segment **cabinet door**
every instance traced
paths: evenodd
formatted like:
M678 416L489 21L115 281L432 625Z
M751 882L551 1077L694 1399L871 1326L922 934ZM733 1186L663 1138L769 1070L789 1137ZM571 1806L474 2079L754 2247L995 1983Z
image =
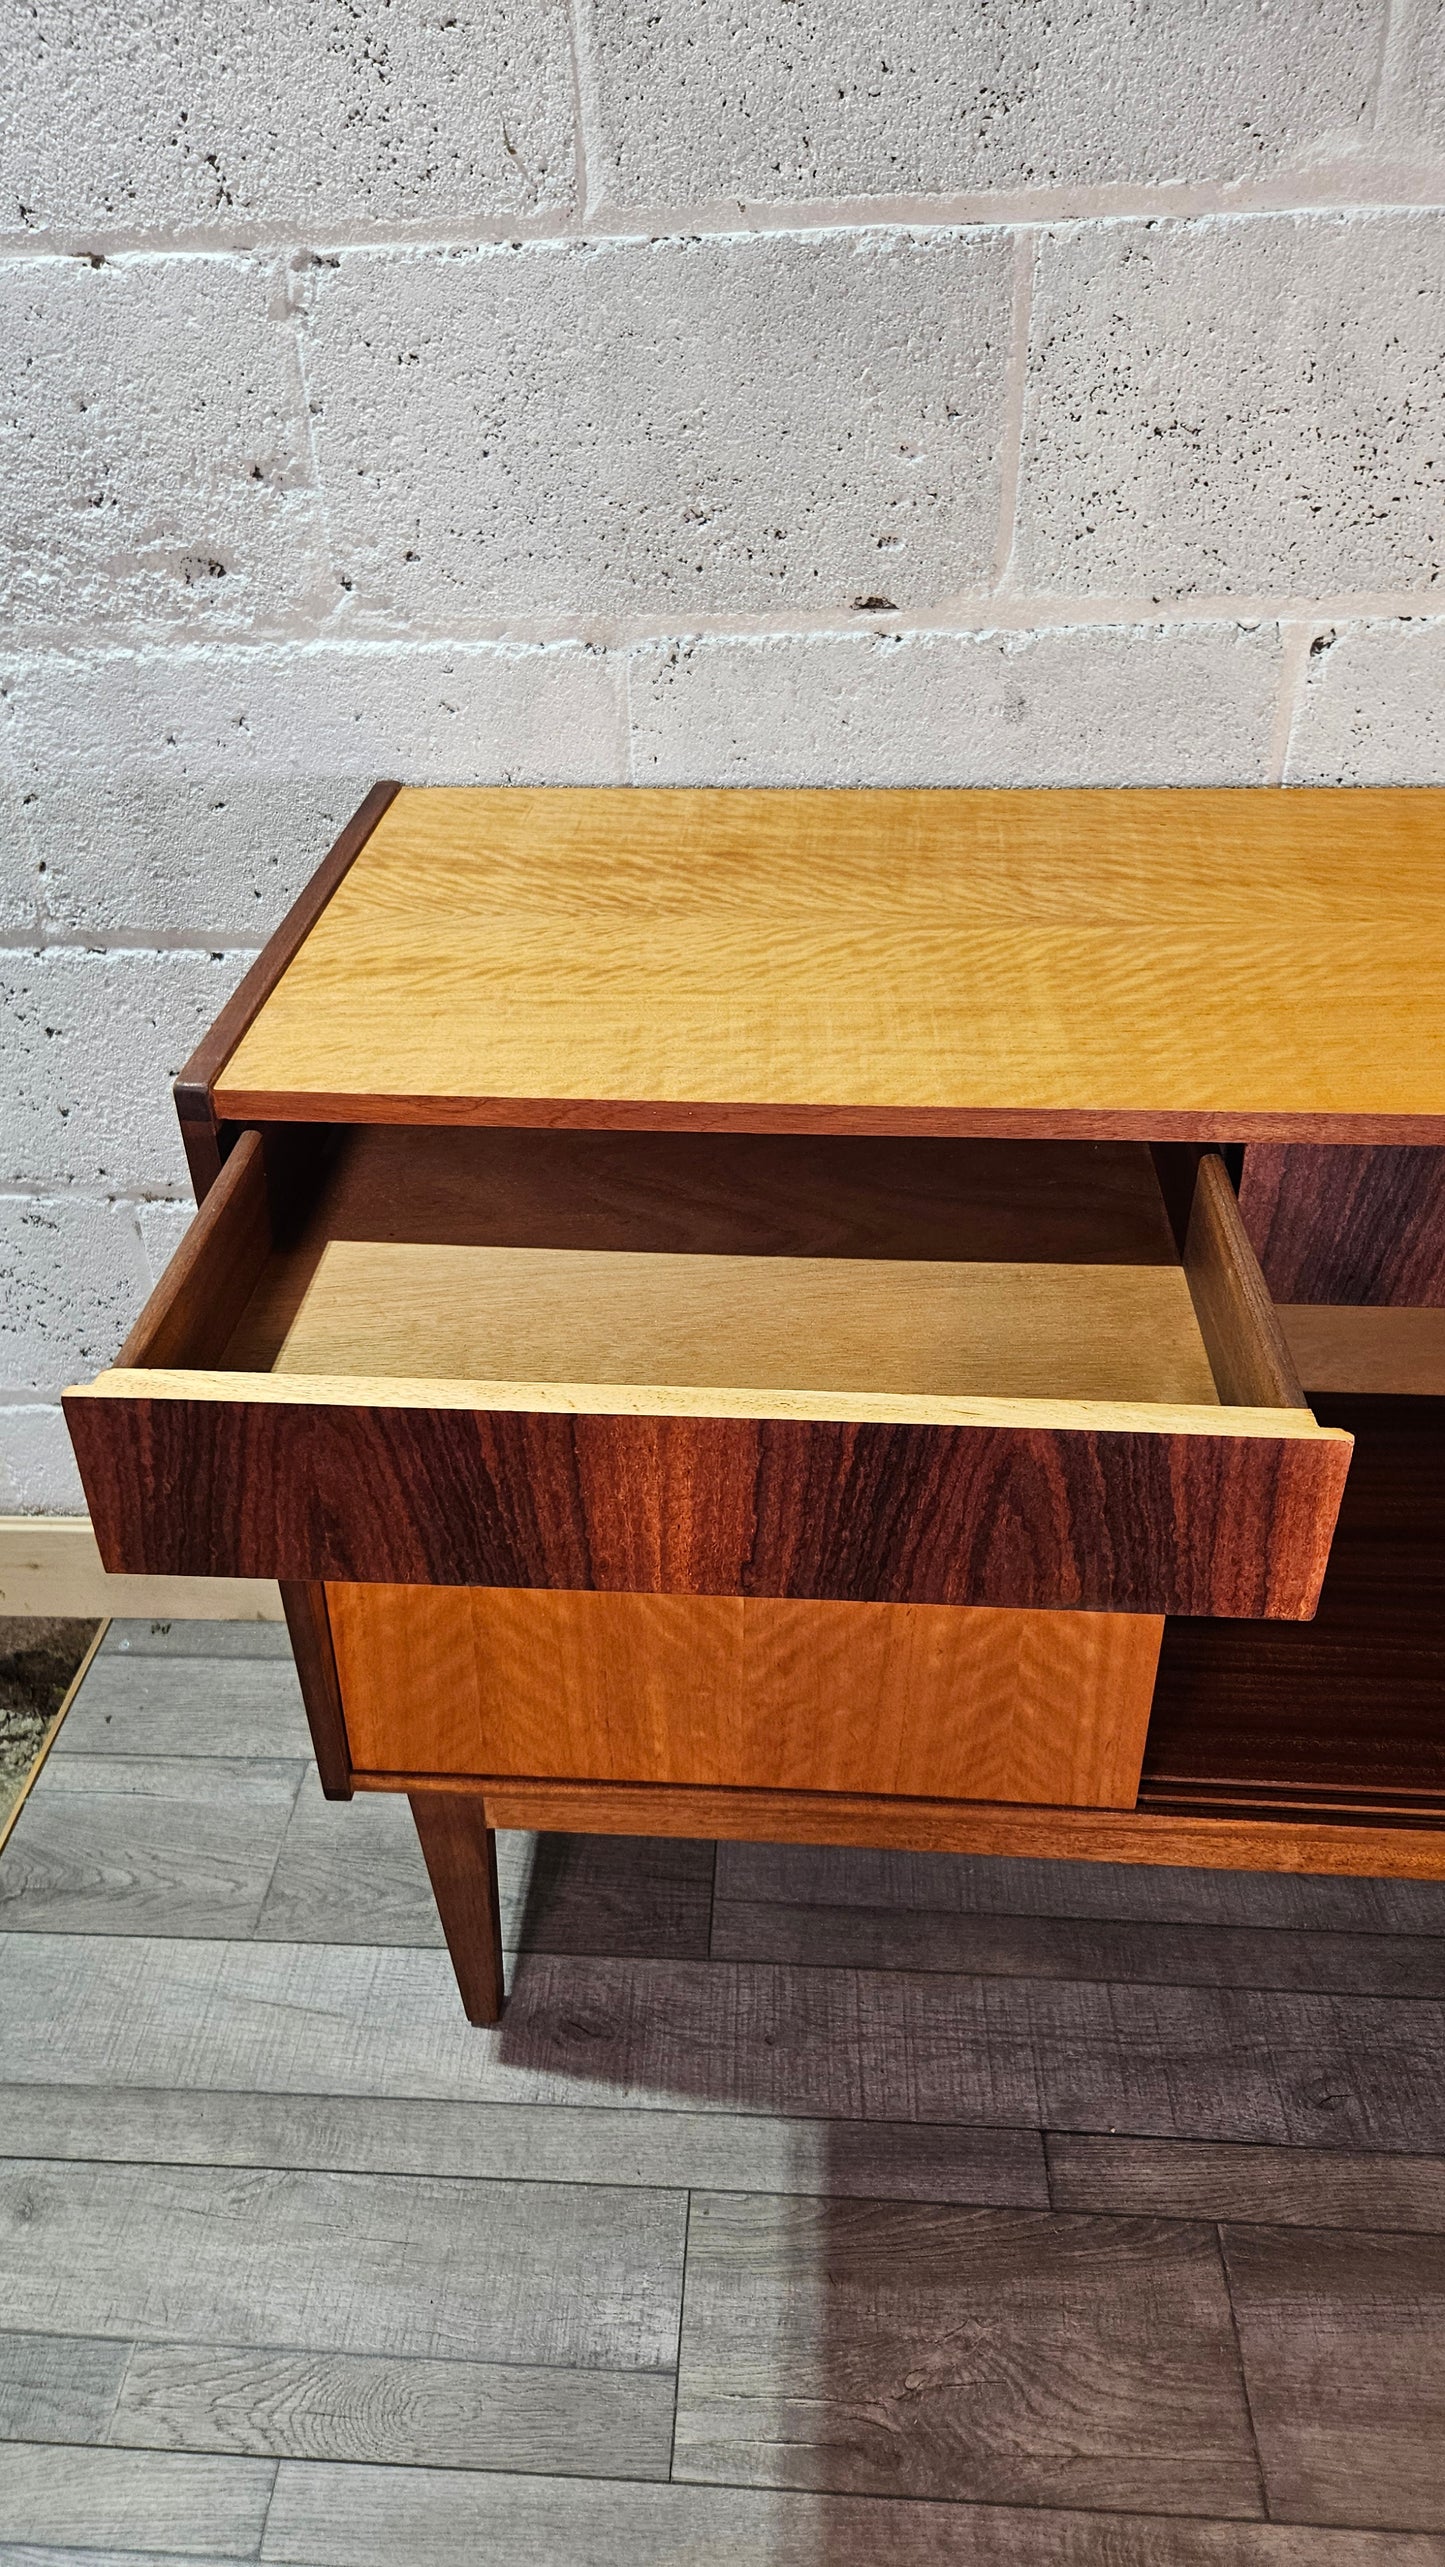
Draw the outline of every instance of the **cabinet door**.
M325 1593L352 1764L363 1787L374 1776L556 1779L932 1797L1129 1808L1136 1797L1163 1624L1157 1616L332 1583Z

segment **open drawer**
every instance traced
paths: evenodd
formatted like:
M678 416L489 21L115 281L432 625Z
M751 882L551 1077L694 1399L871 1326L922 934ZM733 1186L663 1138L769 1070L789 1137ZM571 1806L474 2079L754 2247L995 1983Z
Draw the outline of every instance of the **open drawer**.
M1138 1145L375 1127L247 1131L113 1369L66 1396L67 1413L105 1565L132 1572L1302 1618L1314 1611L1349 1458L1350 1438L1319 1426L1305 1404L1220 1159Z

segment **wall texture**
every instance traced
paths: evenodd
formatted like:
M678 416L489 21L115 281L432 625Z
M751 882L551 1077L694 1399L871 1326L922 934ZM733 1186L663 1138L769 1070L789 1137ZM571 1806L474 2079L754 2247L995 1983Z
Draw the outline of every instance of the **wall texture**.
M15 0L0 36L0 586L0 1510L79 1507L55 1390L108 1358L187 1215L166 1082L369 779L842 782L1418 781L1445 775L1445 0L227 0Z

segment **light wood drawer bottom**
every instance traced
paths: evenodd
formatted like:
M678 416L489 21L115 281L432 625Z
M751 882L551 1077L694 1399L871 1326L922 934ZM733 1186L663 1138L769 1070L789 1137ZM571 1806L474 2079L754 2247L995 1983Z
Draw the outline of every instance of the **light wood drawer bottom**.
M1163 1624L1161 1616L330 1582L326 1592L353 1767L359 1773L466 1774L893 1794L1126 1809L1135 1803Z

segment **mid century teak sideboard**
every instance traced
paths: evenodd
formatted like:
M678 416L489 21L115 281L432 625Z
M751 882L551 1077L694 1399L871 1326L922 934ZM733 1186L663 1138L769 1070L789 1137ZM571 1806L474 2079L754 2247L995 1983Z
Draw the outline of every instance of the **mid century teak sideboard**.
M115 1571L279 1577L326 1793L408 1792L468 2014L491 2021L502 2003L494 1828L736 1836L1294 1870L1445 1874L1445 793L1426 791L781 791L414 789L376 786L180 1078L175 1092L201 1212L113 1368L65 1401L103 1559Z

